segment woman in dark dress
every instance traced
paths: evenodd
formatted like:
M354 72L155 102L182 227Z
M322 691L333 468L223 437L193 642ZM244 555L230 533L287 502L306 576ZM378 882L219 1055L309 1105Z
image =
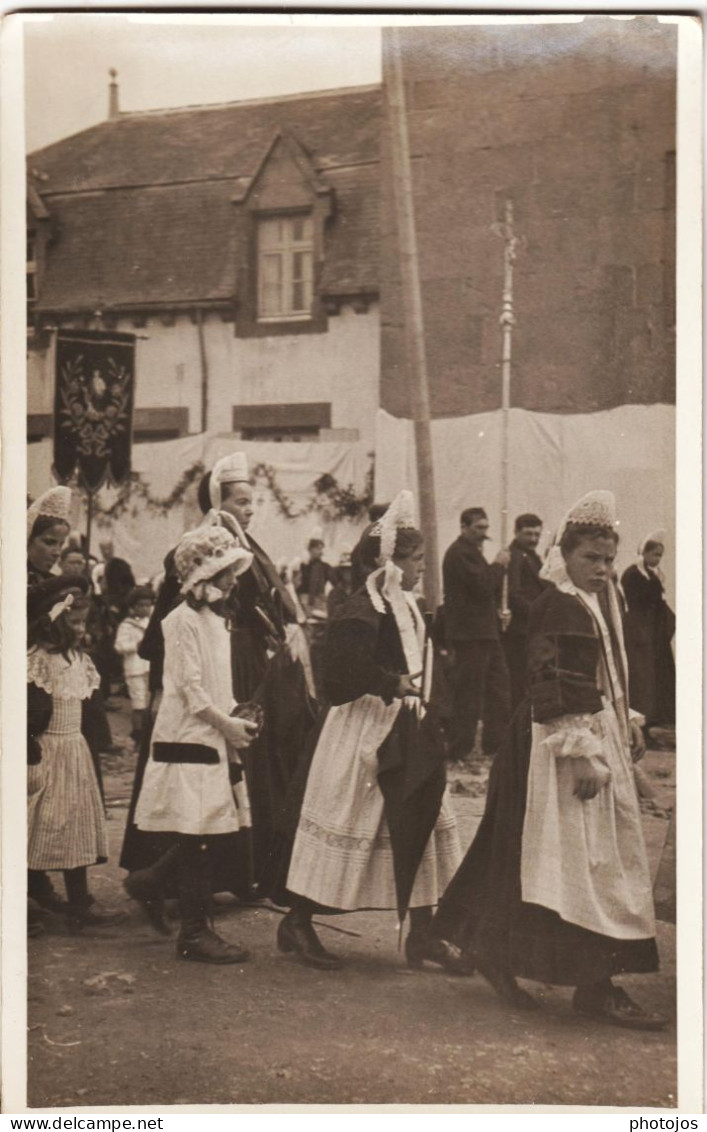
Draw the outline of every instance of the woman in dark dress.
M446 787L443 742L433 706L428 704L429 687L418 688L427 651L425 625L412 592L425 563L422 535L413 527L411 494L402 492L378 527L373 527L362 550L362 560L375 565L366 584L342 606L329 627L325 656L325 688L331 706L317 741L298 807L289 856L283 852L282 865L287 864L285 900L291 908L277 931L280 951L295 953L310 966L335 969L340 961L323 948L312 925L313 911L396 909L400 923L411 910L411 929L405 944L408 964L419 967L427 960L450 967L456 957L451 949L427 935L433 908L459 861L460 851L454 816Z
M675 629L675 617L666 600L664 575L659 566L664 552L665 533L661 531L653 534L643 541L639 549L637 562L624 571L621 583L627 606L624 622L624 633L628 660L631 703L646 719L646 731L653 725L675 724L675 666L671 643Z
M566 518L542 573L552 584L531 607L528 630L529 697L521 704L492 767L484 816L466 857L441 902L432 930L459 945L504 1001L523 1009L538 1005L516 982L517 977L576 988L572 1005L577 1012L620 1026L648 1030L661 1028L667 1020L635 1003L612 977L624 973L649 973L659 968L650 877L632 765L646 752L638 715L628 707L620 612L612 580L616 541L613 495L595 491L578 502Z

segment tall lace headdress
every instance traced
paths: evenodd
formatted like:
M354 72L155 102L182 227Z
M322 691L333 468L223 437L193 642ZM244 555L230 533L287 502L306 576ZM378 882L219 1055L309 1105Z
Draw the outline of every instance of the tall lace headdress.
M567 579L567 573L560 546L563 537L568 526L579 527L601 527L614 530L619 526L616 517L616 501L612 492L605 490L596 490L587 493L578 500L566 514L556 533L551 547L541 571L541 577L558 585Z
M47 517L52 518L57 522L63 522L70 526L71 499L72 495L71 489L65 486L57 486L50 489L32 503L27 512L27 539L29 540L36 520L40 517Z

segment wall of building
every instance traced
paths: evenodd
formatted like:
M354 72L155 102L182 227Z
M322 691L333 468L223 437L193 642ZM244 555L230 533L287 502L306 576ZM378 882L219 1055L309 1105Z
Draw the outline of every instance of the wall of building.
M401 30L415 207L433 416L489 411L500 404L500 315L503 280L503 242L492 226L502 218L504 200L513 199L518 249L514 283L516 327L513 338L513 405L546 412L587 412L622 404L674 401L674 300L675 243L674 182L676 29L648 16L626 22L592 17L580 24L533 26L476 26ZM386 123L383 149L381 402L395 415L409 415L389 137Z
M224 322L218 314L206 314L203 325L209 380L207 432L231 432L234 405L330 402L332 407L331 429L353 431L373 449L380 363L378 306L374 304L363 314L344 304L340 313L329 317L326 333L265 338L235 338L233 322ZM190 433L204 432L201 417L201 362L198 327L188 315L177 315L170 326L158 317L147 319L145 326L137 329L129 319L120 319L114 329L138 334L136 369L136 408L187 407ZM52 414L54 387L51 348L28 353L28 414Z

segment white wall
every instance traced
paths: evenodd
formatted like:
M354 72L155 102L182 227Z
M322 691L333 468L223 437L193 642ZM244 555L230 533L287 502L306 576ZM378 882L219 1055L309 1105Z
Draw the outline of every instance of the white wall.
M617 563L620 574L634 561L639 542L658 527L668 531L664 562L668 596L674 608L675 582L675 406L659 405L628 405L589 414L545 414L512 408L509 421L508 542L512 536L512 521L519 513L532 512L543 518L545 529L540 548L542 554L569 508L588 490L607 489L616 495L620 541ZM501 410L489 413L433 420L432 432L440 562L447 547L458 536L460 511L469 506L485 506L490 520L490 540L484 552L491 559L500 547L501 507ZM413 423L378 411L374 498L387 501L403 488L417 489Z
M376 303L365 314L356 314L350 306L344 306L340 314L330 317L325 334L286 335L269 338L236 338L233 322L223 322L218 315L208 314L204 321L204 335L209 373L209 410L207 431L232 431L232 406L326 401L332 404L332 428L358 429L360 437L373 451L379 394L379 315ZM201 367L197 326L186 315L177 317L174 326L166 326L157 318L150 318L144 328L136 329L130 320L120 320L116 329L138 335L136 350L136 407L188 407L190 433L203 432L201 417ZM52 350L28 355L28 413L52 413L53 404Z

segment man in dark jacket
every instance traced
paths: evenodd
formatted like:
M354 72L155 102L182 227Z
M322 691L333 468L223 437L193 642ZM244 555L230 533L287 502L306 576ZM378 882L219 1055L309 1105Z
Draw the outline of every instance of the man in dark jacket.
M453 651L454 686L453 705L449 731L449 760L456 762L464 760L473 750L478 720L483 719L482 746L484 753L491 756L496 753L510 715L509 676L500 639L498 612L504 567L508 565L509 553L502 550L490 565L482 553L483 542L488 539L488 519L483 508L469 508L461 513L461 534L448 549L443 562L445 633L448 649Z
M511 620L502 638L510 680L511 712L515 711L527 691L527 628L529 611L532 604L550 583L539 577L542 562L536 550L542 531L542 521L537 515L526 513L516 517L514 528L514 538L509 548L510 560L508 571L508 603L511 614Z

